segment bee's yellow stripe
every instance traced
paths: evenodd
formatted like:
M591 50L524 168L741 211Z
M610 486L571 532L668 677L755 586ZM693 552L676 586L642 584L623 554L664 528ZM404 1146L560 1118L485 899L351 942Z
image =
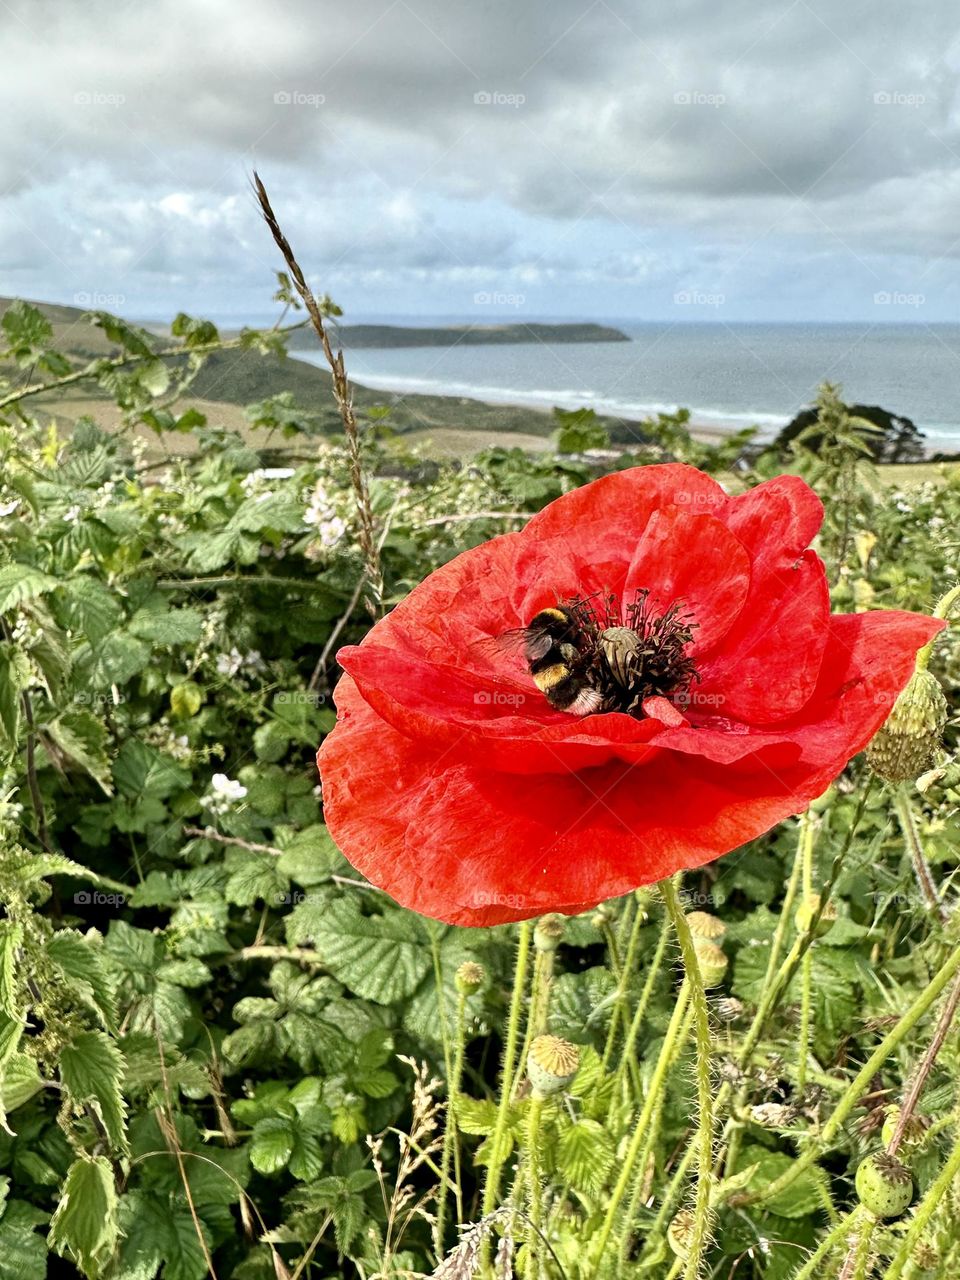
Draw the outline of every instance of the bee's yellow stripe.
M533 678L538 688L545 693L569 677L571 673L570 668L563 664L556 664L540 670L533 674Z
M564 623L568 623L568 617L563 611L558 608L552 607L547 607L539 611L537 617L542 617L547 616Z

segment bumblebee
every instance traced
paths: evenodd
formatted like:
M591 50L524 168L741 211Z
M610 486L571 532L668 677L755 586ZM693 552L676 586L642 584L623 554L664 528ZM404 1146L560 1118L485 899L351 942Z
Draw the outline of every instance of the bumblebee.
M541 608L526 626L504 634L494 644L518 644L535 685L554 708L579 717L601 712L619 711L642 719L644 699L657 694L684 698L691 682L700 678L685 650L693 638L692 625L682 617L677 603L658 614L648 608L648 590L638 590L623 610L617 597L577 599Z
M584 716L599 711L604 701L603 693L591 683L589 676L593 665L594 643L575 610L565 605L558 604L540 610L523 630L523 651L533 680L550 704L557 709L575 715Z

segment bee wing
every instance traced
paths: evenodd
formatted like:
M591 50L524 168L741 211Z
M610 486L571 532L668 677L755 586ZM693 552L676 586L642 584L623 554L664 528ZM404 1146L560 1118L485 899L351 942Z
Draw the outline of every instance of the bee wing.
M472 642L469 647L487 655L498 655L507 654L524 656L528 652L527 647L528 629L522 627L509 630L496 636L484 637Z

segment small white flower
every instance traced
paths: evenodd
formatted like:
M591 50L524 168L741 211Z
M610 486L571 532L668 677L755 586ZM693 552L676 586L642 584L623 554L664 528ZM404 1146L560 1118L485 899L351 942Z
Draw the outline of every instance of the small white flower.
M336 516L323 522L318 525L317 531L321 544L326 548L331 548L337 545L342 539L347 529L347 525L342 518Z
M80 507L77 505L73 505L65 512L63 518L66 523L75 523L78 521L80 514Z
M21 503L21 498L15 498L8 502L0 503L0 518L9 516L15 512Z

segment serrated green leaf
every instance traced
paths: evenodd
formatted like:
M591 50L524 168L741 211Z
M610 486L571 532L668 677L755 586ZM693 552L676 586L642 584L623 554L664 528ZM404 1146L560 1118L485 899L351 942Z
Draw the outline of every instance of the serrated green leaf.
M274 1116L260 1120L255 1124L250 1147L250 1162L259 1173L274 1174L285 1168L294 1152L296 1141L293 1123L290 1119Z
M596 1194L601 1190L614 1161L615 1145L612 1137L597 1120L582 1118L568 1127L560 1139L557 1150L557 1163L559 1171L573 1186L590 1194Z
M29 565L20 563L10 563L0 567L0 613L4 613L29 600L53 590L59 585L58 579Z
M79 992L81 998L99 1013L108 1029L115 1025L115 997L113 984L104 961L104 957L101 947L74 930L63 929L50 936L46 946L46 954L69 985Z
M0 1280L40 1280L47 1274L47 1248L45 1240L34 1228L47 1222L48 1215L33 1205L16 1199L7 1205L0 1223Z
M199 641L202 631L202 617L197 610L190 608L179 608L164 610L143 610L134 615L128 626L129 632L139 639L162 645L195 644Z
M105 1157L80 1157L70 1166L61 1189L59 1201L50 1225L48 1240L50 1247L61 1256L74 1260L89 1280L98 1280L116 1248L119 1232L117 1214L118 1203L112 1167Z
M381 1004L390 1004L413 993L432 968L430 947L422 925L414 918L389 908L382 914L364 916L354 898L343 898L317 904L309 899L297 906L286 921L288 938L295 946L311 942L334 975L356 994Z
M101 1032L81 1032L62 1048L59 1063L61 1080L68 1095L77 1104L91 1106L96 1110L111 1141L118 1150L125 1151L127 1147L125 1124L126 1105L122 1096L120 1085L124 1069L123 1057L114 1042Z

